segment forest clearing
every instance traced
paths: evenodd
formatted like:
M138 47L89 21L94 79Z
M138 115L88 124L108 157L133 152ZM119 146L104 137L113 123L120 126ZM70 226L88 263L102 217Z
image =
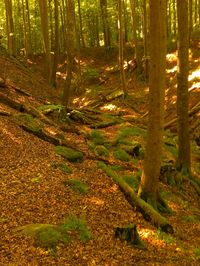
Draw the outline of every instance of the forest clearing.
M0 170L0 266L36 266L45 265L81 266L200 265L200 77L200 26L199 2L182 0L117 1L117 9L113 16L113 1L100 1L98 9L91 2L67 0L63 1L13 1L1 1L5 10L0 9L0 17L2 21L0 45ZM91 14L98 14L99 24L92 18ZM13 25L7 21L14 21Z

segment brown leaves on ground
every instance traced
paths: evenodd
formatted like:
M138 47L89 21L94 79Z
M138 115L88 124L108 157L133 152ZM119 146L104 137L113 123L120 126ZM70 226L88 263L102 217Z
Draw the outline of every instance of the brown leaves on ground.
M200 257L200 232L199 219L200 215L198 198L193 188L186 183L181 193L162 184L161 189L168 192L168 202L175 214L167 218L176 230L173 236L163 235L144 220L140 214L133 209L125 199L123 194L116 185L103 171L98 168L95 160L85 159L82 163L69 164L73 174L67 174L52 165L56 163L64 163L63 158L55 153L54 146L24 131L14 121L12 117L0 116L0 253L0 265L19 266L35 266L40 265L91 266L96 265L100 266L139 265L198 265ZM15 233L14 229L23 225L36 223L59 224L71 214L85 218L93 236L90 241L86 243L75 241L67 245L59 245L56 254L36 246L33 239ZM28 72L18 68L12 63L8 61L9 74L16 78L19 72L22 79L16 84L33 95L32 102L36 101L41 94L47 97L53 98L52 90L42 82L42 90L34 91L38 89L40 77L37 79ZM117 226L121 226L132 223L136 223L139 234L147 247L147 251L137 249L119 240L114 237L114 230ZM64 181L72 178L80 180L88 185L90 191L85 195L80 194L64 185ZM80 135L65 133L66 137L83 150L88 151L85 139ZM118 125L103 130L105 134L115 135ZM0 109L10 112L15 113L13 109L1 104ZM124 111L131 115L131 107L124 105ZM195 216L197 220L183 218ZM0 59L5 64L5 57ZM143 94L137 90L136 94ZM32 85L26 84L32 81ZM144 106L143 101L140 108Z

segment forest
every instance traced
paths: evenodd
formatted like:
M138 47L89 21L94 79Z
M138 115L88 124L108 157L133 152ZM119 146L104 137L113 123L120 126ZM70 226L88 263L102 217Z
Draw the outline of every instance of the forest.
M87 266L200 265L200 259L200 0L10 0L0 0L0 210L0 265L5 266L75 266Z

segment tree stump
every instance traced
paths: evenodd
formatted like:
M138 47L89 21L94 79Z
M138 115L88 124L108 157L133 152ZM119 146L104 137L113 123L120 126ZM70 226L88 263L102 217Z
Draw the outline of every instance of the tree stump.
M137 228L135 224L132 224L127 226L121 227L117 227L115 230L115 237L121 239L119 240L124 240L128 243L140 249L146 249L145 245L144 244L140 239L139 235L137 231Z

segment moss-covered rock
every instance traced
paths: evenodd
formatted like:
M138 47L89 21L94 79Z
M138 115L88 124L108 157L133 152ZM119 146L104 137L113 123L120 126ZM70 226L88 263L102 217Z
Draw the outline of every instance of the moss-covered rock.
M105 141L105 139L101 132L98 130L92 130L90 134L90 138L93 142L95 145L103 145Z
M75 179L71 179L64 181L64 185L68 186L73 190L82 194L87 194L89 190L88 184L87 186L84 182L83 182L79 180Z
M56 153L60 155L66 159L71 162L81 162L83 159L83 153L79 151L75 150L74 149L62 146L56 146L55 149Z
M65 163L53 163L52 166L53 167L62 171L65 173L71 174L72 172L71 168Z

